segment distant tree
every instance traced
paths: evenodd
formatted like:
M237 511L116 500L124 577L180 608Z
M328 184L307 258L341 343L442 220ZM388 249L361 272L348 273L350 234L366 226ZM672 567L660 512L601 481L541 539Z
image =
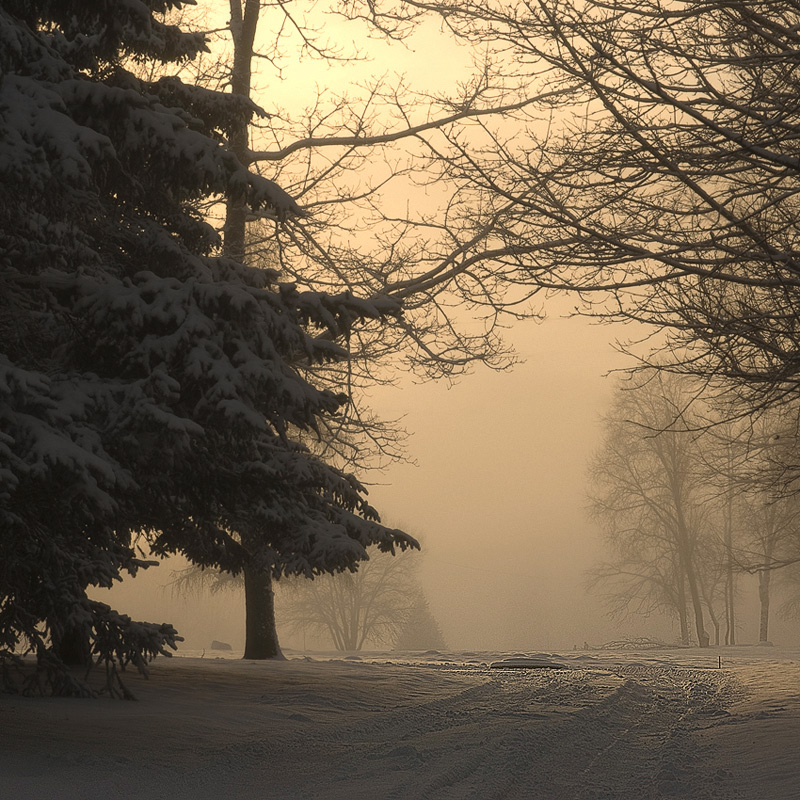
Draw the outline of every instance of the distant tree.
M692 616L699 646L708 646L709 638L705 630L700 566L700 538L708 528L701 509L709 499L699 478L696 433L685 408L690 396L676 379L656 371L649 374L647 381L619 388L606 423L606 437L591 466L591 500L593 513L602 526L614 557L594 571L591 581L596 586L611 586L612 611L619 613L635 608L644 613L672 607L680 622L682 639L688 640L687 607Z
M769 630L772 578L775 570L786 565L782 557L791 552L796 559L800 540L800 508L795 497L773 500L763 497L753 499L753 504L744 509L744 529L747 533L746 550L740 554L742 568L748 571L755 571L758 577L758 587L760 611L759 616L759 642L769 642ZM785 549L788 544L791 550Z
M717 542L704 542L706 585L711 584L716 588L722 583L725 624L724 644L729 645L736 644L737 631L736 618L737 583L740 573L737 562L736 547L739 519L736 511L743 488L752 489L752 484L743 473L743 459L747 459L747 447L742 447L749 425L748 420L727 420L723 422L717 419L712 426L706 429L700 456L703 466L704 479L715 496L719 509L716 522ZM719 623L714 619L715 627Z
M278 284L275 272L247 267L221 254L218 237L197 211L197 203L210 197L236 196L253 213L280 222L302 212L274 182L248 172L226 145L230 124L256 111L249 99L190 87L171 77L144 82L125 68L126 59L153 57L171 63L194 57L205 41L152 17L182 2L87 0L4 0L0 5L0 516L0 658L8 662L19 649L35 651L40 669L35 680L62 694L88 691L63 668L65 660L106 662L113 690L117 664L144 665L178 640L172 626L135 623L86 595L90 585L104 586L147 565L136 548L141 534L154 554L183 553L193 562L239 573L247 564L277 574L310 574L354 568L371 544L386 551L416 545L410 537L381 525L356 479L320 461L291 437L294 430L311 430L343 404L345 395L313 386L295 365L301 356L310 363L345 357L334 343L360 321L398 314L398 303L375 297L367 304L347 295L333 297Z
M647 527L637 527L636 533L626 528L619 537L608 534L607 538L612 552L609 559L592 568L587 575L588 588L601 594L612 618L623 619L632 616L648 617L654 614L663 614L678 621L680 643L687 645L692 641L687 606L686 581L674 552L667 544L669 537L649 534L649 522Z
M371 555L370 559L359 564L357 571L316 577L313 581L291 577L277 582L275 594L276 617L283 632L296 635L308 633L329 638L335 649L343 651L357 651L368 645L414 650L443 649L445 645L440 629L430 610L417 576L419 562L413 554L405 553L392 556L378 552ZM189 596L206 593L242 592L246 586L244 576L203 569L195 565L173 573L170 586L174 595Z
M718 529L722 518L723 510L716 498L710 498L699 510L697 525L703 525L703 535L698 539L696 560L700 593L714 631L714 644L718 646L722 643L722 624L723 616L719 608L727 609L726 602L728 596L727 587L727 552L724 539L719 533Z
M688 639L685 611L688 602L696 610L695 598L703 604L720 644L724 605L726 622L725 644L735 644L735 579L743 574L757 574L760 607L759 641L768 641L772 579L775 572L800 559L800 511L796 491L791 488L796 472L786 464L795 445L793 409L765 410L757 416L721 421L714 405L703 404L696 394L695 384L682 377L653 372L643 384L632 382L619 392L607 423L607 438L592 464L592 508L605 533L613 557L591 571L589 584L603 592L613 615L671 610L679 617L682 640Z
M407 625L411 616L424 600L417 576L418 560L411 553L393 557L377 554L361 564L356 572L321 576L311 581L291 581L281 588L278 599L281 623L294 633L308 631L329 636L335 648L341 651L360 651L366 644L391 647Z
M768 642L773 577L778 570L782 570L800 560L800 498L794 490L786 491L775 471L775 461L779 463L781 472L786 470L787 455L783 452L791 426L787 426L789 415L784 408L778 413L772 412L759 419L750 438L737 444L747 452L746 470L741 477L742 485L735 502L735 518L739 534L735 543L734 558L737 570L744 573L756 573L758 580L759 612L759 641Z
M780 615L785 618L794 619L800 619L800 561L797 561L780 572L780 586L784 598L779 610Z
M442 650L446 649L446 643L438 623L432 613L427 599L420 593L410 611L406 620L394 642L394 649L409 651Z
M703 436L702 459L706 467L707 484L716 485L722 506L721 543L716 559L725 573L726 594L729 607L725 643L735 644L735 626L732 606L734 580L743 574L757 574L760 610L759 619L759 641L768 641L772 581L775 571L783 569L800 556L800 509L796 492L793 488L794 469L786 466L792 461L791 451L796 447L796 404L787 404L778 409L767 409L756 415L749 415L735 421L715 422ZM714 561L714 556L709 556L703 563Z

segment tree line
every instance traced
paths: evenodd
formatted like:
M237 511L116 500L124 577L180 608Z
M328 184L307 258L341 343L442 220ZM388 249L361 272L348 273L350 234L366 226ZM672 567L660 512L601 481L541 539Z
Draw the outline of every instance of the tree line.
M431 611L419 577L420 560L416 551L397 554L375 554L356 571L324 575L311 580L300 577L283 579L276 584L274 598L277 627L305 649L333 649L343 652L356 652L365 649L386 649L413 651L443 650L446 646L440 627ZM173 572L169 586L174 595L190 598L204 594L243 593L245 576L191 567Z
M759 642L768 643L773 577L800 561L800 497L785 485L785 462L799 422L798 407L762 415L758 418L722 419L715 406L703 400L695 381L650 369L620 385L605 423L605 438L590 467L592 514L602 529L610 557L591 572L590 585L604 595L613 616L664 614L677 622L682 644L735 644L737 640L737 585L744 574L757 574L759 605Z

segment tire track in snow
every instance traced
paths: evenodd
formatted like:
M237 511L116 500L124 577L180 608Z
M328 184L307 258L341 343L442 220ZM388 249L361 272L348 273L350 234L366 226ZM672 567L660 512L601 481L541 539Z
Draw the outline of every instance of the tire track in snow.
M484 683L432 703L381 714L367 725L345 726L337 732L351 744L350 754L310 797L344 796L355 774L361 787L371 774L382 784L393 783L386 800L468 798L479 800L529 797L538 800L643 800L666 797L690 797L694 800L733 800L737 793L721 785L719 776L706 774L704 757L692 736L692 725L699 714L718 713L727 699L718 674L670 669L625 670L616 675L599 671L517 671L513 674L481 675Z

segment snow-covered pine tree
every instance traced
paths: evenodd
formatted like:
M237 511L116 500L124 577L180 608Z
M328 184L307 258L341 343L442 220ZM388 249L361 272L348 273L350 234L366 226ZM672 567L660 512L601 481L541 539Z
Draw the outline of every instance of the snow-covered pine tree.
M145 84L124 68L129 59L155 56L169 63L192 57L204 47L203 38L160 23L153 14L181 6L178 0L0 0L0 658L5 678L19 651L36 653L38 686L62 694L88 691L64 669L64 659L103 661L114 677L117 665L134 664L140 669L179 638L171 626L135 622L87 596L89 586L103 586L146 565L137 555L137 537L144 535L156 554L181 552L197 563L237 571L248 561L280 573L308 574L350 568L363 558L368 544L387 550L416 544L403 533L383 527L357 481L317 460L289 438L292 428L313 428L319 416L335 413L344 397L312 387L290 364L342 357L333 340L359 321L399 313L394 303L300 292L265 270L249 268L219 254L218 237L197 211L199 201L238 193L250 210L280 222L302 214L292 199L274 183L247 172L225 145L230 121L257 111L248 100L190 87L173 78Z

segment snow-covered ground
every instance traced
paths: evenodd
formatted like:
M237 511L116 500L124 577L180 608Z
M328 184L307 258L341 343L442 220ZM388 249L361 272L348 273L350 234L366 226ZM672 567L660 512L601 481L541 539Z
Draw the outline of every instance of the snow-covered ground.
M787 800L800 798L800 649L745 648L659 650L634 652L365 654L355 657L288 652L284 662L251 662L206 656L156 660L149 682L130 674L127 681L139 702L0 696L0 797L57 800L87 798L279 798L283 799L518 798L578 800L667 798Z

